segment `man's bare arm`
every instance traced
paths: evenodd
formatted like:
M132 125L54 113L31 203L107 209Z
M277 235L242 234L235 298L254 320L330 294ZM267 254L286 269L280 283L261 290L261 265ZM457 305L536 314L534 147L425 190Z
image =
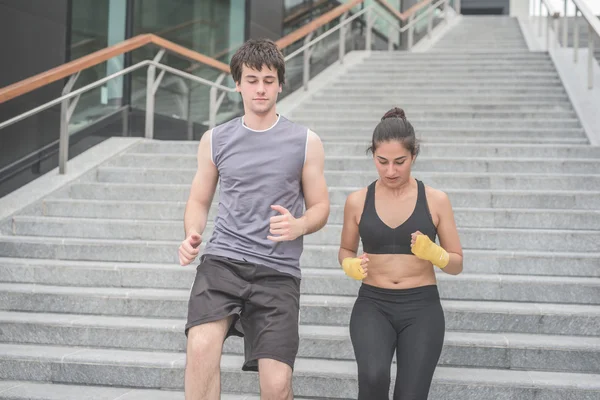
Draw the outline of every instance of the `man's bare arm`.
M202 241L202 234L206 226L208 215L213 198L218 178L218 171L212 160L211 153L211 131L207 131L202 137L199 144L197 157L198 165L197 171L192 183L184 215L184 222L185 238L179 247L179 259L181 265L188 265L196 258L199 253L199 247Z
M314 132L309 131L308 135L307 152L306 158L302 173L302 184L306 207L306 213L300 218L303 226L303 234L309 234L320 230L327 222L330 211L330 203L328 189L324 173L324 167L325 157L323 145L319 137Z
M211 131L207 131L202 137L198 148L197 161L197 171L193 180L185 210L184 221L185 236L188 237L191 231L202 234L206 226L208 215L215 191L218 180L218 171L212 160L211 153Z

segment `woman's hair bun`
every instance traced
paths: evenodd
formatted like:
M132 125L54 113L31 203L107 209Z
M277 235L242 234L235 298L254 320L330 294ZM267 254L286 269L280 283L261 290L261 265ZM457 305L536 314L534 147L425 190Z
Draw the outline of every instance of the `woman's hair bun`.
M406 120L406 116L404 110L401 108L395 107L393 108L387 112L385 114L380 120L384 120L388 118L399 118L403 120Z

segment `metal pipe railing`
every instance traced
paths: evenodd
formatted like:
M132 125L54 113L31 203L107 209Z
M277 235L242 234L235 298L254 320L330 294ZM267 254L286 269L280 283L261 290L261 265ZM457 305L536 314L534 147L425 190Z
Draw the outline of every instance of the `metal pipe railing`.
M288 61L302 53L303 55L303 89L308 91L310 78L310 59L312 46L313 46L340 29L339 52L339 62L343 63L344 54L342 50L345 45L346 26L358 18L364 15L366 20L365 50L371 51L372 33L373 26L377 18L383 18L389 23L388 36L388 51L393 50L393 32L395 31L401 34L408 31L407 47L410 51L414 43L414 29L415 25L425 18L429 18L428 25L428 36L431 36L433 14L440 5L444 4L444 19L448 21L448 14L447 10L450 0L438 0L437 2L428 4L428 10L416 17L413 12L408 19L408 23L401 28L396 25L398 21L391 20L373 4L356 13L350 17L346 15L342 16L339 23L312 40L312 35L306 36L303 45L285 57L285 61Z
M145 132L145 138L153 138L155 94L162 79L163 72L168 72L188 80L204 85L211 86L211 90L219 90L223 92L219 99L211 97L211 101L209 105L209 115L210 123L214 126L217 113L224 96L225 92L235 92L235 89L220 84L226 74L222 74L216 82L211 81L160 63L164 51L161 50L153 60L145 60L73 91L71 91L79 73L72 76L63 90L63 95L55 99L1 123L0 130L59 104L61 104L59 150L59 174L66 174L66 165L68 158L69 135L68 127L77 101L82 94L100 86L111 80L133 72L142 68L148 67L147 73L148 77L146 89ZM161 74L154 79L156 69L161 70Z
M162 48L152 60L145 60L75 90L72 90L81 70L72 74L64 88L60 97L10 119L0 123L0 130L57 105L61 104L59 148L59 174L65 174L68 157L69 135L69 125L79 98L82 94L100 86L109 81L133 72L147 66L145 125L145 138L154 138L154 125L155 95L166 72L170 73L186 80L210 86L209 119L209 128L215 127L218 110L227 92L233 93L237 90L221 84L227 75L224 71L214 82L160 63L166 49L163 45L184 55L191 51L152 35L148 35L126 43L127 49L115 49L122 52L150 41ZM343 63L345 51L345 42L348 24L362 16L366 16L366 49L370 52L373 25L377 18L383 18L389 21L388 38L388 50L393 50L393 31L401 33L408 31L408 48L412 48L415 25L424 18L428 18L428 36L431 36L433 14L438 6L444 4L444 20L448 19L447 9L450 0L441 0L421 7L429 7L426 11L415 18L415 13L411 13L405 26L397 27L398 20L392 21L380 11L375 8L373 4L349 17L349 12L345 11L341 16L340 23L313 39L314 31L303 37L304 45L285 57L286 62L302 53L304 59L303 86L306 91L310 80L310 58L314 45L339 30L340 34L339 49L339 62ZM183 107L190 124L189 102L189 90L187 102ZM201 57L191 53L191 57ZM157 68L161 72L156 76ZM221 65L216 65L224 70ZM457 2L459 8L461 2Z
M555 35L552 48L555 48L559 43L560 37L560 45L564 48L568 48L569 30L570 28L568 11L570 3L574 7L573 40L573 62L578 63L579 59L580 37L580 17L587 23L588 42L587 83L588 89L594 89L594 65L595 37L600 35L600 20L594 14L585 2L581 0L564 0L563 5L562 16L563 20L559 30L559 22L558 20L561 16L561 12L554 9L552 4L547 0L539 0L538 36L542 34L543 7L547 9L546 28L546 47L550 51L550 29L549 18L553 18L552 28Z

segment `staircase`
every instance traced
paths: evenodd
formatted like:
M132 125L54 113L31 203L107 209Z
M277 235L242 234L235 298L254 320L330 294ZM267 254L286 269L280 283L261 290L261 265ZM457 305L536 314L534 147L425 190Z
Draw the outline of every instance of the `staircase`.
M346 195L377 178L372 159L364 154L374 127L385 111L394 106L403 107L422 141L422 151L415 164L414 176L450 194L464 250L464 273L456 277L437 271L448 331L429 399L554 399L587 400L600 398L600 148L590 146L547 54L527 52L514 19L468 16L428 53L373 53L293 112L292 118L311 127L323 138L332 206L328 225L322 231L306 237L302 259L301 342L294 378L296 399L356 399L357 390L356 369L347 327L358 283L346 278L336 262ZM74 183L61 189L0 227L0 399L183 399L184 328L189 288L195 274L194 268L177 265L177 248L182 238L182 215L196 164L197 143L142 141ZM222 363L224 400L258 399L257 375L241 371L243 346L238 337L227 340Z

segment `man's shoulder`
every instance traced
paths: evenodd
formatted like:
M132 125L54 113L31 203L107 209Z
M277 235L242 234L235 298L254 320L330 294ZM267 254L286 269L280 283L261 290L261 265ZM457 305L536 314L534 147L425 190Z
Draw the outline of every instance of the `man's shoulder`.
M236 117L232 119L215 126L212 130L212 135L214 136L223 132L226 132L231 131L241 125L241 117Z
M286 125L292 127L300 132L308 133L309 129L308 127L301 123L296 122L282 115L280 115L280 122L281 122Z

